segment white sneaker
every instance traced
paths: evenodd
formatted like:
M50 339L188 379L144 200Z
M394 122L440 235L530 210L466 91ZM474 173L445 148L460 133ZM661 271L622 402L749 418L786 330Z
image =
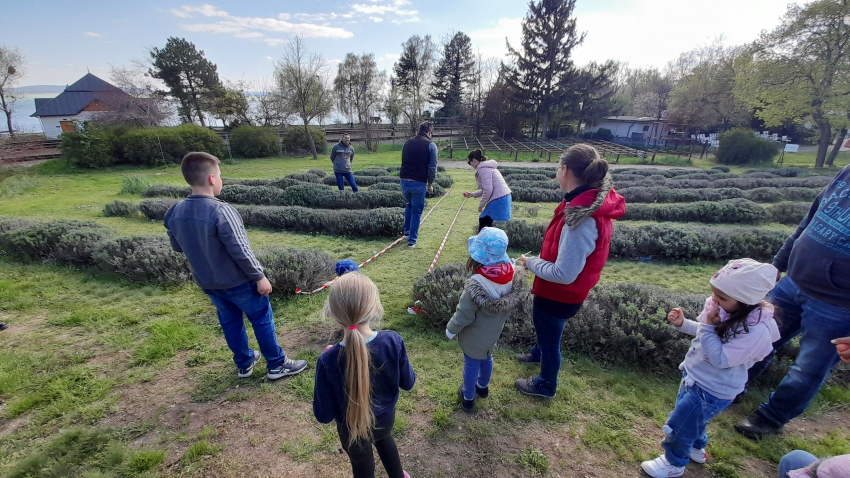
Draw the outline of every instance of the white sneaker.
M705 449L700 449L692 448L690 452L690 457L691 461L696 462L694 463L702 464L706 463L707 459L707 454Z
M259 351L253 349L254 358L253 362L248 368L244 369L238 369L238 375L237 373L238 378L247 378L251 376L253 372L254 367L259 360L261 356Z
M654 478L670 478L683 476L686 467L679 467L671 465L663 454L659 457L650 461L646 461L641 464L641 468L650 476Z

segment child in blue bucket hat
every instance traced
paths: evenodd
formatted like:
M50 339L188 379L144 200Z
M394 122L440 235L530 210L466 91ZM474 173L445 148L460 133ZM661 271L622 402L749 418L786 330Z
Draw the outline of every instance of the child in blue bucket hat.
M457 338L464 355L463 383L457 393L463 409L467 412L472 412L476 395L485 399L489 394L489 384L493 369L493 351L505 324L511 313L521 302L526 293L521 286L525 276L524 269L515 268L514 264L507 254L508 238L503 230L485 226L478 235L469 238L468 245L470 256L467 263L467 271L473 275L464 283L464 289L455 313L447 325L446 334L449 339Z

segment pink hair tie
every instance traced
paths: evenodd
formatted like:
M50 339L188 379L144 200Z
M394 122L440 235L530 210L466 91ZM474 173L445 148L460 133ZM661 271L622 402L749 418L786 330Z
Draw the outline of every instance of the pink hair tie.
M357 329L357 325L354 325L347 328L350 330L355 330Z

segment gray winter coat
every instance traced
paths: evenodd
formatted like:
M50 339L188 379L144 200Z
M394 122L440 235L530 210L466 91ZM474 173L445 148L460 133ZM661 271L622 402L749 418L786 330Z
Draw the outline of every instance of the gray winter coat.
M492 354L503 328L511 313L528 295L528 289L523 286L526 275L526 269L516 267L511 290L499 298L493 286L498 286L477 273L467 280L455 313L446 328L449 332L457 335L457 339L462 350L466 355L474 359L483 360Z

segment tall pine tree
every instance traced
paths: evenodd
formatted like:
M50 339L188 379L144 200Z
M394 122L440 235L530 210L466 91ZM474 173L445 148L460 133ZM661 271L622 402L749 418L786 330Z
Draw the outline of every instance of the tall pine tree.
M580 70L577 79L574 90L574 96L571 100L574 118L578 121L576 131L580 132L583 125L592 126L597 124L600 120L617 112L618 108L615 99L617 91L617 76L620 66L617 62L609 60L601 64L591 62Z
M546 139L548 123L552 109L568 99L572 95L577 75L571 56L573 49L583 42L585 35L577 33L576 20L573 16L576 0L541 0L529 2L529 11L522 23L521 51L515 50L508 41L508 53L514 63L505 66L506 75L505 79L521 96L522 100L534 107L533 134L535 138L539 129L542 133L542 139Z
M152 78L161 79L169 89L169 94L178 100L180 104L178 110L181 117L188 122L193 122L196 116L201 125L205 125L203 112L211 109L215 99L225 93L217 72L217 66L205 58L203 50L198 51L194 44L182 38L170 37L163 49L153 48L150 52L152 68L148 71Z
M435 71L432 84L433 92L431 98L436 101L443 103L443 107L439 110L438 115L444 117L456 117L461 116L464 93L466 88L471 82L475 65L470 37L462 32L458 32L445 39L443 47L443 55Z

